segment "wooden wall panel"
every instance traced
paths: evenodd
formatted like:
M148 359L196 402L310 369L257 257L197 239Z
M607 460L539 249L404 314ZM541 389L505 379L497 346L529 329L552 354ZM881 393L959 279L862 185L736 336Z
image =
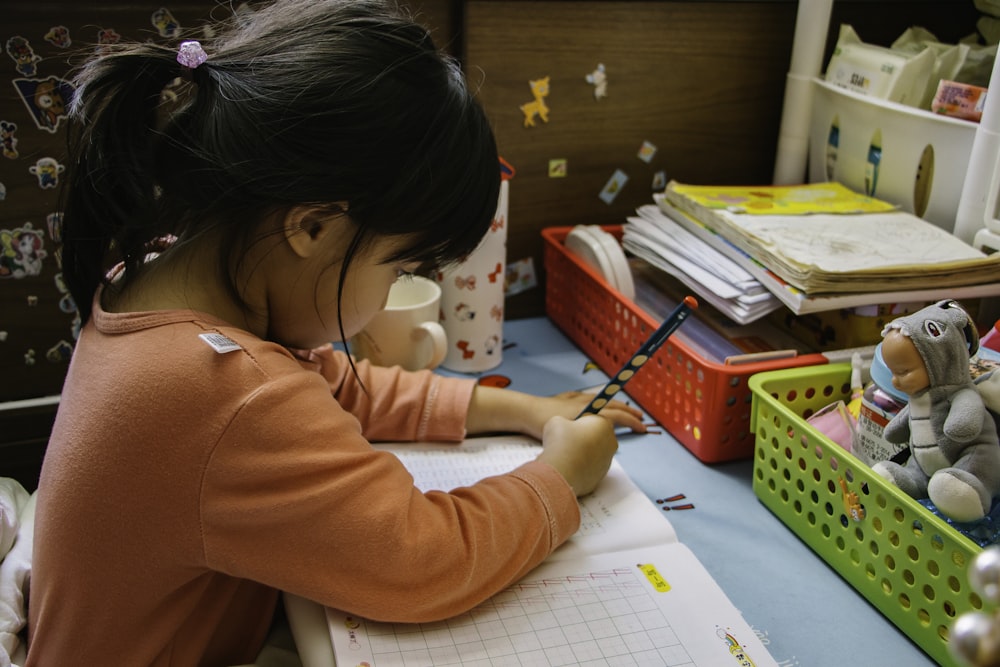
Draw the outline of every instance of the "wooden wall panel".
M541 271L541 228L554 225L619 224L640 205L651 202L653 175L659 170L680 181L728 183L767 182L772 172L785 74L790 56L795 14L794 3L634 2L549 2L484 1L467 3L464 31L467 75L481 86L479 96L493 121L501 153L518 171L511 185L508 261L530 256ZM525 129L519 105L532 100L528 80L550 76L549 122ZM537 289L508 299L509 318L543 313L543 290ZM616 168L630 178L611 206L597 196ZM608 97L596 101L585 76L603 62L608 76ZM565 178L548 178L548 161L564 157L569 164ZM659 148L650 165L636 158L643 140Z

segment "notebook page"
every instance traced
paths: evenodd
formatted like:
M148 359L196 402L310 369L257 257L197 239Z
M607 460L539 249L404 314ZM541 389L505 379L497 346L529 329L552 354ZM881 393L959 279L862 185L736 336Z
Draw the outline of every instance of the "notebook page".
M555 559L677 541L677 536L670 522L635 484L615 459L608 474L595 491L580 499L581 525L577 533L549 558ZM455 488L470 485L483 478L508 472L533 459L541 452L541 446L530 438L515 435L466 439L462 444L436 444L380 443L374 447L395 454L414 477L416 487L425 492L431 490L449 491Z

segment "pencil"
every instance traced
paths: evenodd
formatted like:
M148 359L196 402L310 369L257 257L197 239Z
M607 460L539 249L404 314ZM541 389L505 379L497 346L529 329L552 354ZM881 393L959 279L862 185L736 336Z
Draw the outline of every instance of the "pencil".
M647 361L698 305L697 299L689 295L672 311L664 321L640 347L627 363L620 369L580 414L577 418L581 417L587 414L597 414L624 386L634 375L637 370Z

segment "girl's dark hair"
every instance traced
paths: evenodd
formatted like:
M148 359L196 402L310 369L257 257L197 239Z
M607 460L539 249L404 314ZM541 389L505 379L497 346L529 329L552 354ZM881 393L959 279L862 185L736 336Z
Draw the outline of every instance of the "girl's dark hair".
M209 59L192 71L177 63L177 46L148 43L110 46L81 66L73 81L78 88L71 106L70 161L63 206L63 272L84 322L89 318L94 294L115 264L124 263L123 281L134 280L155 241L171 234L183 244L210 230L221 231L220 269L237 299L233 268L261 219L298 205L333 206L346 201L356 230L340 273L345 276L352 255L378 235L408 235L406 247L390 260L443 265L463 258L479 244L496 209L500 176L495 140L484 113L468 89L457 63L436 49L428 33L389 3L372 0L277 0L252 12L235 14L224 26L215 27L216 38L201 40Z

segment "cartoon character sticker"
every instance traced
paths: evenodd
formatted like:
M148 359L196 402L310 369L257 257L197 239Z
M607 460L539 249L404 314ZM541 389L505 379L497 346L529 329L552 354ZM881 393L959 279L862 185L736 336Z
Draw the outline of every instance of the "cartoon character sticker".
M25 106L34 120L38 128L54 134L58 128L61 120L66 117L66 109L72 99L75 89L72 84L64 80L53 76L46 79L30 79L26 78L14 79L13 83Z
M549 86L550 78L551 77L547 76L536 80L530 80L529 85L534 101L523 104L519 108L524 116L524 128L535 126L534 117L537 115L544 123L548 123L548 113L550 109L545 103L544 98L548 96L550 90Z
M44 36L45 40L58 48L65 49L69 48L72 44L68 27L61 25L51 26Z
M16 159L19 155L16 147L19 140L14 136L17 129L16 123L4 120L0 120L0 147L4 156L9 159Z
M45 189L52 189L57 187L59 182L59 174L63 172L65 167L53 158L49 157L38 158L35 165L29 166L29 172L36 176L40 188Z
M58 303L60 311L66 314L78 314L78 309L72 296L69 291L62 273L60 272L54 276L54 283L59 293L62 295ZM58 248L53 256L59 257L59 253Z
M49 233L49 237L53 243L60 244L62 243L62 222L63 216L62 212L54 212L46 215L46 222Z
M179 23L167 8L161 7L151 14L151 23L158 30L160 37L171 38L177 36L181 28Z
M605 66L600 62L593 71L585 76L587 82L594 86L594 99L597 100L607 97L607 88L608 84Z
M628 176L620 169L616 169L600 193L599 198L607 204L612 204L628 180Z
M64 339L58 342L46 352L46 358L50 363L57 363L68 362L72 355L73 348L72 344Z
M98 31L97 42L99 46L103 46L117 44L122 38L120 34L112 28L103 28Z
M48 253L44 248L43 231L34 229L30 222L25 222L22 227L12 230L0 230L0 278L23 278L29 276L36 276L41 273L44 259Z
M17 72L23 76L35 76L37 69L37 63L43 59L34 52L27 39L20 36L13 36L6 41L6 50L8 54L15 63L15 68Z

